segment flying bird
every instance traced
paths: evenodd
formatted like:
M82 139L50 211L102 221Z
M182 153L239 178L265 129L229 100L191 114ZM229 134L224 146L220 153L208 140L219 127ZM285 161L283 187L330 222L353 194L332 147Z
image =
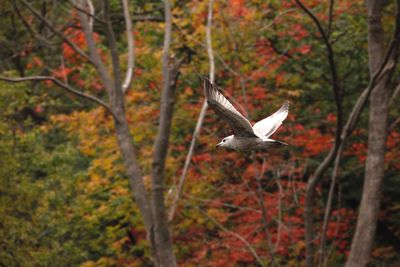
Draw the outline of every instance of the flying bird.
M220 89L210 82L208 78L203 78L203 83L207 102L210 108L213 109L217 116L229 124L230 127L234 134L224 138L215 147L223 147L241 151L260 150L267 150L270 148L283 146L288 144L275 140L269 138L279 127L286 118L288 114L289 106L289 102L286 100L279 110L270 116L256 123L252 126L248 119L235 109L235 108L223 95Z

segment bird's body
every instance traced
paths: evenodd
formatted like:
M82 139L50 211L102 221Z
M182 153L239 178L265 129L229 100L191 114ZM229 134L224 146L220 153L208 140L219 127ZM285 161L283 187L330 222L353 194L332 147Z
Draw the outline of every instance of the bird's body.
M279 141L267 138L265 136L247 137L236 137L233 135L226 137L222 140L226 140L224 143L223 141L219 144L217 144L217 147L223 146L229 148L240 151L259 150L267 150L271 148L275 148L283 145L287 145L286 143Z
M259 150L267 150L271 148L278 147L288 144L275 140L269 138L279 127L288 114L289 103L286 101L279 110L270 116L258 122L253 127L251 124L245 117L236 110L233 106L209 80L205 78L204 80L204 88L208 104L220 118L226 121L230 126L234 134L224 138L216 147L225 147L240 151Z

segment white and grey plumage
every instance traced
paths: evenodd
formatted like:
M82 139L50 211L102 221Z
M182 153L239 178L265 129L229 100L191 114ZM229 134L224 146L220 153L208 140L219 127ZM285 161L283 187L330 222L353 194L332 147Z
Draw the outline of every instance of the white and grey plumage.
M259 149L264 150L269 148L282 146L288 144L275 140L269 138L279 127L286 118L288 114L289 106L289 102L286 100L280 109L270 116L256 123L252 126L248 119L238 112L228 100L223 95L219 89L206 78L204 78L203 83L207 102L211 109L213 109L217 115L219 117L228 123L234 134L223 139L216 147L224 147L242 151L255 150Z

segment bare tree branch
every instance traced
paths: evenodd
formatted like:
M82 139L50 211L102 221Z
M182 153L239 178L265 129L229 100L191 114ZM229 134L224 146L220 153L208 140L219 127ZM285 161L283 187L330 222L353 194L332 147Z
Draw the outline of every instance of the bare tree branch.
M275 179L274 179L277 185L279 190L278 201L278 220L277 218L278 223L278 227L276 236L275 249L274 253L276 253L276 252L279 247L281 239L282 225L283 225L282 220L282 198L284 195L283 188L280 182L279 183L280 175L275 176L277 177L274 176ZM295 196L297 195L295 194L294 194Z
M343 116L342 105L342 90L339 85L339 81L338 79L336 65L334 57L334 53L328 37L321 24L317 17L299 0L295 0L300 7L313 21L321 35L323 41L326 47L327 57L329 64L331 74L331 78L332 88L335 100L337 117L337 121L335 139L335 146L339 147L340 139L340 135L342 127Z
M335 250L335 245L333 241L330 247L326 256L325 263L323 266L324 267L328 267L329 260L330 256ZM340 212L338 212L336 215L337 219L336 221L336 225L335 229L334 236L338 236L340 223L341 219L341 215ZM337 199L338 199L337 208L335 208L339 211L341 206L341 187L339 183L338 185L338 190Z
M159 123L158 133L154 145L152 169L152 205L154 229L154 238L156 246L156 256L161 266L169 266L173 267L177 265L175 256L173 252L172 240L168 222L166 208L164 199L165 181L165 163L168 150L170 133L174 108L176 85L177 76L179 72L175 69L170 70L170 49L172 29L172 20L171 9L169 0L164 0L165 26L163 51L162 52L162 64L163 86L161 101ZM175 67L180 67L175 65Z
M207 52L209 59L209 77L211 82L213 83L215 79L215 66L214 53L212 45L212 26L213 10L213 6L214 0L209 0L208 11L207 21L206 30L206 38Z
M72 4L72 7L77 10L84 13L88 16L92 18L92 19L100 24L105 24L107 23L103 20L98 18L95 14L90 12L85 9L80 7L74 3L75 1L76 0L71 0ZM92 30L93 32L93 28L91 28Z
M393 122L392 122L388 128L388 132L390 133L391 132L395 129L396 126L400 124L400 117L399 117Z
M121 85L120 77L116 75L113 82L98 52L88 21L87 13L79 11L78 13L88 46L89 54L92 59L92 63L106 88L110 99L110 108L114 111L117 116L115 123L116 136L126 171L133 194L142 216L151 248L154 249L154 245L151 234L153 230L152 210L149 197L146 189L144 185L142 172L138 164L132 137L126 117ZM104 0L104 14L106 21L106 32L108 36L113 33L111 22L108 13L108 2ZM85 10L87 8L84 0L74 0L75 4L81 9ZM114 56L113 69L115 65L115 46L114 49ZM113 42L110 37L108 42ZM118 67L113 72L118 72Z
M52 82L61 88L65 90L74 95L81 97L99 105L104 107L114 118L117 118L115 114L105 102L98 98L89 94L82 92L73 88L69 85L53 77L49 76L29 76L31 77L12 78L4 77L0 77L0 80L10 82L16 83L30 81L50 81Z
M86 0L87 5L89 10L88 11L89 16L88 17L88 22L90 30L93 32L93 22L95 15L95 11L94 6L91 0Z
M306 252L306 265L309 267L313 266L313 240L314 236L313 217L314 195L316 187L325 172L337 153L339 147L341 142L341 135L343 124L342 97L342 91L339 84L333 50L328 37L317 17L299 0L295 0L299 6L313 21L321 35L323 43L326 45L327 57L330 67L332 88L334 96L336 107L337 120L335 134L335 141L333 147L320 165L307 182L305 208L305 220Z
M256 192L259 208L260 206L262 217L261 215L263 229L267 240L268 246L268 252L272 262L271 266L273 267L276 266L275 257L275 249L273 248L273 244L271 238L271 236L268 230L267 212L266 208L264 204L264 198L262 186L261 181L262 176L264 175L265 169L265 157L263 157L262 161L262 165L260 173L256 176L257 184L257 188Z
M288 9L281 13L275 16L275 18L268 24L262 27L259 31L264 31L268 29L273 25L274 25L279 18L289 13L295 12L298 10L295 8L290 8L292 9Z
M178 183L177 191L173 200L168 217L169 221L172 221L174 217L179 199L182 193L187 174L194 151L196 140L200 132L206 113L208 105L206 101L204 100L197 122L195 128L192 138L188 153L186 157L183 170ZM213 0L209 0L209 4L206 29L206 36L207 50L209 59L210 69L210 81L214 83L215 75L215 68L214 55L212 47L211 31L212 25Z
M21 21L24 26L31 35L33 37L39 40L48 45L53 45L56 43L50 42L50 41L35 30L34 30L22 14L16 3L16 1L12 1L12 4L15 11L18 17Z
M211 199L205 198L195 197L189 194L183 194L182 196L183 198L198 201L204 203L212 203L212 204L224 207L233 208L239 210L246 211L250 211L259 214L261 214L261 211L257 209L245 206L234 205L234 204L226 202L215 200L217 199Z
M114 86L103 62L102 61L96 46L88 21L88 19L85 13L79 10L78 15L85 35L85 39L86 39L90 57L90 61L96 69L105 87L110 95L113 90ZM83 0L74 0L77 7L85 10L86 7L84 5Z
M122 0L123 7L123 11L126 25L126 30L128 46L128 59L127 70L125 78L122 87L123 93L125 93L129 87L131 83L133 75L134 63L134 42L132 30L132 24L130 16L128 1L126 0Z
M327 202L324 215L323 224L321 232L320 244L319 249L319 266L321 267L325 266L326 263L328 259L326 257L326 238L327 228L329 220L332 207L333 200L335 187L337 180L339 169L340 162L342 151L344 146L340 145L335 159L334 166L332 173L331 182L329 190Z
M49 30L55 34L62 39L62 41L66 43L67 44L81 56L86 59L90 62L92 62L89 56L81 49L62 33L55 29L55 27L44 17L37 11L25 0L21 0L22 4L28 8L32 13L32 14L43 22Z
M211 216L206 212L200 209L197 209L202 213L217 226L223 231L227 233L228 233L242 242L250 252L253 256L260 266L266 266L263 262L259 255L258 255L256 251L248 241L242 236L232 231L231 231L225 227L213 217Z
M396 98L400 93L400 82L396 87L392 94L392 95L389 102L389 106L391 106L394 102L394 101Z
M110 99L113 106L119 106L123 99L122 94L122 90L121 73L117 43L111 20L109 7L109 3L107 0L103 0L103 5L104 19L106 23L106 33L108 44L110 50L112 66L113 76L113 84L109 86L112 88L110 94ZM100 57L98 62L101 62ZM90 37L92 36L90 33Z

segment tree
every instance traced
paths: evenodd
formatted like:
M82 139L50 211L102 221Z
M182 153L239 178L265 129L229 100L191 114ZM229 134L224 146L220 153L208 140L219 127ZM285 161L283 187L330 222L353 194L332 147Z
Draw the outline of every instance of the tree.
M124 94L129 86L132 75L133 61L133 41L128 41L129 49L128 72L123 83L115 33L113 27L110 15L110 1L102 1L102 8L103 13L102 22L111 54L112 76L108 72L106 66L98 50L93 30L93 22L96 18L89 1L81 1L77 0L72 3L77 12L87 46L88 54L65 34L59 31L46 16L39 12L30 4L26 1L21 1L22 5L50 31L60 38L64 44L78 54L94 67L108 95L108 103L94 96L75 89L68 84L50 76L36 76L16 78L0 78L3 80L13 82L36 81L49 81L69 92L103 106L113 117L116 135L121 155L125 165L126 171L132 190L133 195L141 213L151 246L155 264L159 266L175 266L176 262L172 246L172 241L166 215L166 209L163 196L165 189L164 182L165 162L167 154L176 85L180 67L184 60L184 56L171 62L170 58L171 22L171 8L168 0L164 3L165 31L162 62L163 76L163 91L161 99L161 114L159 124L159 133L155 145L153 160L152 183L151 194L149 195L144 185L142 172L137 162L135 149L128 125L125 111ZM127 33L128 39L133 38L130 29L130 16L127 1L123 1L124 14L127 27Z

